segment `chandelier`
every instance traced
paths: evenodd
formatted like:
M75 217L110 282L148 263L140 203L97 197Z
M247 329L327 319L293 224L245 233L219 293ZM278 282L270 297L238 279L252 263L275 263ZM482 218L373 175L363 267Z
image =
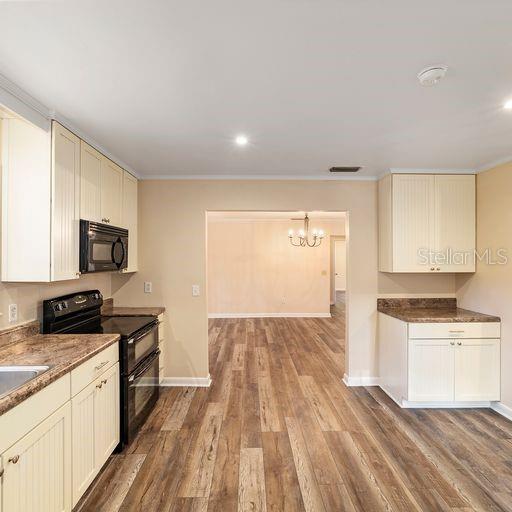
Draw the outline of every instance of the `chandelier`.
M298 231L297 235L295 235L293 230L289 230L288 235L289 240L292 245L298 247L319 247L324 236L324 231L315 229L312 230L312 238L310 241L309 228L309 218L306 212L304 219L304 227Z

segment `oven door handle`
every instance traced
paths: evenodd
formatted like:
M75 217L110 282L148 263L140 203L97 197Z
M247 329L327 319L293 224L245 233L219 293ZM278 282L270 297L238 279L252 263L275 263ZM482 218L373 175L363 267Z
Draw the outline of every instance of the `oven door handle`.
M132 382L137 379L144 374L158 357L160 353L160 349L157 349L154 354L154 355L150 357L149 361L141 368L136 371L133 375L128 378L129 382Z
M136 336L129 339L128 338L127 344L130 345L137 341L138 341L144 337L151 332L154 328L158 326L160 322L157 319L156 321L151 323L147 328Z

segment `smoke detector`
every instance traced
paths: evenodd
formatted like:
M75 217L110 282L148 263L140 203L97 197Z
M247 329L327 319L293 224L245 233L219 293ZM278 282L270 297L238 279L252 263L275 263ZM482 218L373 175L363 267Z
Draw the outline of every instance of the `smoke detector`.
M440 65L438 66L430 66L420 71L417 75L418 80L422 86L429 87L436 85L446 74L448 67L446 66Z

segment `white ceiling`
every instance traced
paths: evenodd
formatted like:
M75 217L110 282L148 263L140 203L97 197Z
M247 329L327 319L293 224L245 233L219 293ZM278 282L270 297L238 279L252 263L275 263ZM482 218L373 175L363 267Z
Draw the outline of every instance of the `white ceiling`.
M378 175L389 168L442 169L475 169L512 155L512 112L500 108L505 100L512 97L512 2L508 0L432 0L425 2L406 0L269 0L104 1L0 2L0 72L48 107L54 109L142 175L325 176L332 165L363 165L362 176ZM450 66L446 79L435 88L421 88L415 74L426 65L441 63ZM233 138L241 132L251 138L249 147L234 148Z

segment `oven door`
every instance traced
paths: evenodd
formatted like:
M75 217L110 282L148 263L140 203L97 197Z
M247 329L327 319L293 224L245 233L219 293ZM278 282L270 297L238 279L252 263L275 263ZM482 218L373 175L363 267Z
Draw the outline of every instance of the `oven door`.
M121 342L121 373L125 375L131 374L138 365L149 355L158 349L158 320L156 320L142 329L126 340Z
M131 375L122 377L122 396L121 433L122 443L125 445L131 442L142 425L149 415L159 397L159 350L157 350L140 365Z

